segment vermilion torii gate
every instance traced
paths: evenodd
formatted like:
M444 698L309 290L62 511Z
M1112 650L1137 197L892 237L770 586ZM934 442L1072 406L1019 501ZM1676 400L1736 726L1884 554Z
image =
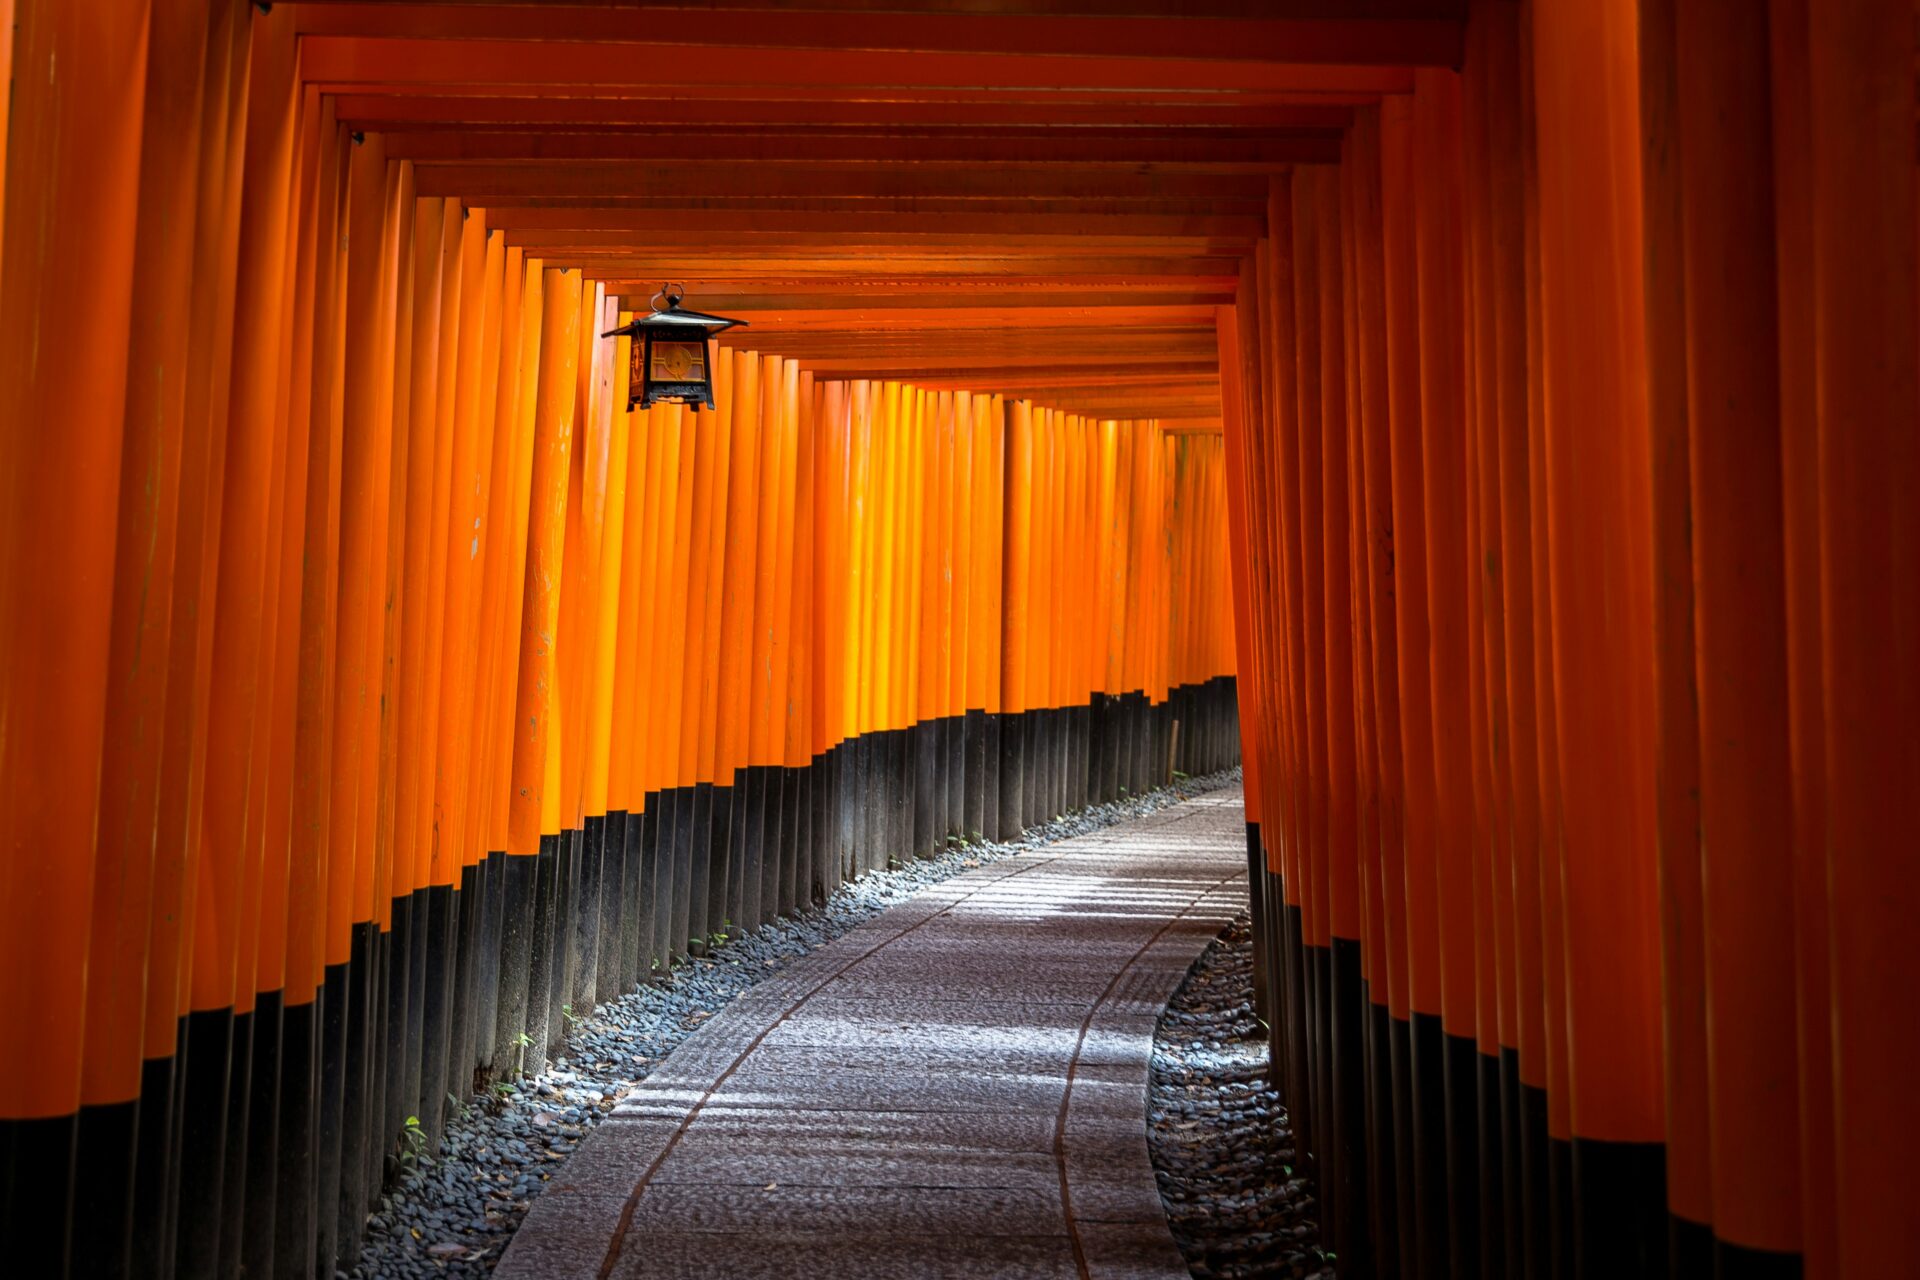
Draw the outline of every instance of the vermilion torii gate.
M0 0L5 165L0 226L0 1014L15 1047L0 1063L0 1258L22 1274L323 1274L351 1253L399 1126L556 1036L562 1006L611 997L719 927L768 919L895 855L1243 757L1275 1067L1320 1185L1328 1244L1352 1276L1904 1275L1920 1269L1911 1160L1918 897L1907 808L1920 783L1914 7L1899 0L986 0L711 0L703 5ZM624 347L601 339L667 281L750 326L721 340L716 413L626 412Z

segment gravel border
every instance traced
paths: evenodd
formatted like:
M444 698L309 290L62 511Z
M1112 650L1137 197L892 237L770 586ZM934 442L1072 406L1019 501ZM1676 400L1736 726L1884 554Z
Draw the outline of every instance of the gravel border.
M867 875L843 886L823 905L720 946L704 958L684 961L662 977L570 1024L564 1055L543 1072L451 1111L440 1153L415 1157L372 1214L360 1258L345 1280L386 1280L391 1277L484 1276L491 1272L532 1202L591 1128L707 1019L763 978L921 890L967 870L1147 814L1241 780L1238 767L1055 819L1010 842L960 844L938 855Z
M1284 1106L1268 1079L1268 1050L1262 1026L1253 1009L1251 924L1243 911L1203 953L1167 1007L1156 1030L1149 1099L1148 1144L1172 1233L1196 1280L1241 1280L1252 1277L1334 1278L1330 1257L1318 1246L1317 1203L1308 1180L1295 1170L1295 1149Z

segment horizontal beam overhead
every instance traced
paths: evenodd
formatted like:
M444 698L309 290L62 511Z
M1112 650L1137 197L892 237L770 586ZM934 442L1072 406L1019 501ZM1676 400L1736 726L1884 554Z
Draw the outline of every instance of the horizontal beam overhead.
M651 199L691 205L712 198L817 200L825 198L922 199L1012 198L1109 202L1180 201L1201 211L1208 204L1237 201L1251 208L1264 204L1269 184L1265 173L1233 174L1197 172L1175 165L1000 164L991 166L926 161L899 165L817 161L746 165L733 161L534 160L471 164L426 161L415 165L416 187L422 195L459 195L475 203L521 199Z
M391 85L380 93L357 87L335 97L338 119L362 127L398 131L464 126L498 126L603 130L749 126L790 130L821 127L1118 129L1343 129L1352 117L1352 106L1318 99L1292 103L1234 98L1221 102L1166 102L1108 95L1088 101L1061 95L992 94L962 99L950 94L911 100L896 92L884 99L824 96L738 99L655 96L545 98L442 85L429 96Z
M1406 66L1266 60L1256 55L1236 59L1089 55L1070 53L1017 55L995 52L912 52L851 48L820 48L796 58L790 49L741 44L728 47L723 56L689 57L685 46L661 40L600 41L310 36L302 37L302 70L309 82L332 88L396 81L418 86L451 85L539 86L569 97L591 87L597 97L630 86L656 92L663 87L729 91L723 96L764 96L786 87L829 87L841 93L857 88L995 90L1154 90L1193 99L1235 91L1313 94L1373 94L1410 92L1412 75Z
M1104 131L1089 137L1090 132L1041 128L994 132L925 129L884 131L764 130L734 126L726 129L694 127L667 130L573 132L459 129L397 133L388 143L388 157L426 163L525 161L695 161L756 162L778 164L845 162L912 165L1071 164L1160 165L1178 173L1261 174L1291 163L1337 163L1340 137L1335 130L1307 129L1240 134L1214 130Z
M1148 245L1239 254L1248 252L1265 231L1265 218L1251 215L1187 215L1111 212L1063 213L914 213L901 208L859 212L783 209L775 216L761 210L618 207L601 203L577 205L510 204L497 199L469 199L488 208L489 226L504 229L617 229L635 234L635 246L655 245L665 236L685 236L717 248L741 233L765 237L768 244L805 236L841 244L885 235L906 243L915 239L991 247L1022 243L1112 247Z
M1432 17L1314 19L1130 17L1026 14L760 11L747 24L736 14L706 9L506 4L472 9L459 26L464 37L511 40L653 43L679 48L689 61L701 61L744 44L781 49L1163 59L1429 66L1456 66L1462 53L1463 35L1459 21ZM356 3L300 6L297 29L316 35L439 38L448 31L445 14L423 5Z
M1006 313L992 307L910 306L893 309L832 307L822 305L812 310L797 308L781 310L744 305L756 299L727 303L729 314L747 318L757 332L805 333L827 331L916 331L937 334L1076 332L1091 328L1118 329L1139 327L1164 330L1172 326L1185 326L1195 330L1210 329L1217 301L1169 305L1033 306ZM717 305L720 295L698 295L702 305ZM638 293L625 296L642 303L646 297Z
M1292 166L1334 164L1355 112L1411 88L1414 67L1457 67L1464 47L1464 0L923 0L699 0L698 4L497 0L305 0L295 9L301 74L348 128L383 132L388 158L410 164L417 195L460 199L530 257L581 270L625 306L640 309L664 280L682 283L701 307L749 321L722 342L802 358L823 377L893 376L947 389L994 390L1077 412L1218 422L1220 392L1214 314L1234 298L1244 261L1265 234L1272 179Z

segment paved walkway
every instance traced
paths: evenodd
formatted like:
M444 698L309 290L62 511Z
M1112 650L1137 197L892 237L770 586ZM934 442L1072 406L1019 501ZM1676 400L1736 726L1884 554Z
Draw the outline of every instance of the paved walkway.
M1245 902L1244 815L1237 787L969 872L931 888L788 967L742 996L689 1039L585 1141L535 1202L495 1275L505 1278L776 1277L1186 1277L1158 1196L1145 1141L1149 1058L1157 1016L1196 956Z

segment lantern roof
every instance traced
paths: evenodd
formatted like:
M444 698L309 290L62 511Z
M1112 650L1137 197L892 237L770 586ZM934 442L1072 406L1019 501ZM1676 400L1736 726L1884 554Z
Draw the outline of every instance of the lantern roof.
M712 315L680 307L684 293L671 284L655 295L652 301L653 311L648 315L636 316L629 323L601 335L605 337L637 333L644 328L665 329L705 329L709 335L734 327L746 327L748 321Z

